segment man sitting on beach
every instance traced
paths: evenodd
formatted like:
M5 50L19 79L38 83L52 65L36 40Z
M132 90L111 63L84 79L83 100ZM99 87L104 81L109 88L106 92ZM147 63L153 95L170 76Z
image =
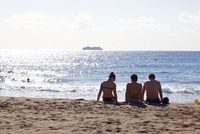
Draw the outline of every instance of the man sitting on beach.
M144 83L142 96L144 97L144 94L146 90L146 95L147 97L146 102L149 103L153 103L160 104L163 98L162 90L161 89L161 85L159 81L155 80L155 76L154 74L150 74L149 76L149 80L151 80Z
M103 101L109 103L115 103L113 102L117 103L117 97L116 88L116 84L114 82L116 77L114 73L112 71L109 76L109 79L108 80L101 83L100 89L98 94L97 101L99 101L102 91L103 93Z
M133 82L127 84L126 89L125 99L126 103L136 103L140 102L142 95L142 84L138 83L137 84L138 76L135 74L134 73L131 77L131 81Z

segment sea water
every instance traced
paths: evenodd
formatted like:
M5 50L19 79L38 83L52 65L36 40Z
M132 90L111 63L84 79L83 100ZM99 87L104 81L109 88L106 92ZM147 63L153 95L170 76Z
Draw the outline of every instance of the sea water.
M79 98L95 100L97 96L101 82L108 79L109 72L114 72L116 75L117 93L120 101L124 101L126 85L130 80L130 76L134 73L138 75L138 82L143 84L147 80L150 73L154 73L156 75L156 79L160 81L165 96L169 97L171 102L184 103L192 103L196 97L200 99L200 52L178 52L174 51L170 52L166 51L76 51L54 50L0 50L0 96L28 97L45 98L70 98L77 99Z

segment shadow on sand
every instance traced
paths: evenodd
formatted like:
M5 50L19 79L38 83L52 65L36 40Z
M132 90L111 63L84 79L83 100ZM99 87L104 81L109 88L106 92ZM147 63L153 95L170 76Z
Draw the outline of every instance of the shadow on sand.
M157 106L161 107L165 107L169 105L171 103L166 104L156 103L148 103L146 102L147 105Z
M102 102L105 104L109 104L117 106L128 105L135 106L141 108L146 108L147 106L145 103L139 102L130 103L122 102L115 103L111 102Z
M128 105L135 106L139 108L145 108L149 106L153 106L164 107L168 106L170 103L166 104L150 103L144 102L145 103L141 102L130 102L132 103L120 102L116 103L112 102L103 102L103 104L109 104L117 106Z
M139 108L146 108L148 106L144 103L140 102L133 102L135 103L131 102L133 103L128 103L129 105L138 107Z

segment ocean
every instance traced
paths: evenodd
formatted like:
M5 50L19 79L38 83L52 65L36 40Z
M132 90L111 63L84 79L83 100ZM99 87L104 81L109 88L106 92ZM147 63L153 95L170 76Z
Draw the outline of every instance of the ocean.
M124 101L126 84L130 81L130 77L134 72L139 77L138 82L143 84L147 80L150 73L154 73L156 75L156 79L160 81L165 96L169 97L170 102L183 103L193 103L194 99L196 98L200 99L200 52L190 51L122 51L76 51L54 50L0 50L0 96L26 97L43 98L71 98L76 99L80 98L92 100L96 100L100 85L102 81L107 80L110 72L114 72L116 75L117 93L120 101Z

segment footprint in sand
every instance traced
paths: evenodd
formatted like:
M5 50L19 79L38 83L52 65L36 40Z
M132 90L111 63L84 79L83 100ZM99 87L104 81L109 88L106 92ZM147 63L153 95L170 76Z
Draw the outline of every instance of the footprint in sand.
M57 130L59 129L51 126L48 127L52 130Z

